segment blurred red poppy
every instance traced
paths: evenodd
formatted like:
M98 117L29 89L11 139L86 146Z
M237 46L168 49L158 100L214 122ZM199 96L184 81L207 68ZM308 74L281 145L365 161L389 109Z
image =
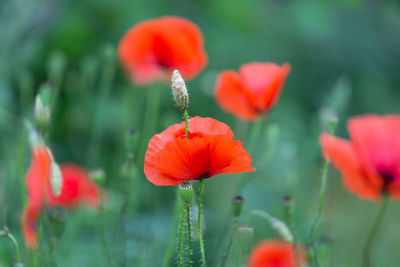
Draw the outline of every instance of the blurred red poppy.
M331 160L334 166L341 172L344 185L353 193L364 199L379 200L382 194L387 194L396 199L400 199L400 116L396 115L387 115L383 116L373 115L366 115L353 118L349 120L348 125L351 141L335 137L326 133L321 135L320 140L324 155Z
M90 179L88 173L82 168L76 165L72 164L60 164L60 168L62 176L62 185L60 195L56 196L50 189L49 192L49 200L48 202L49 206L57 206L67 208L73 208L83 204L86 204L92 208L97 209L99 205L99 189L95 182Z
M305 266L306 260L304 249L299 245L297 251L297 255L296 255L293 244L285 241L277 240L269 240L261 243L253 250L249 258L249 267L288 267ZM296 265L296 256L297 260L298 265Z
M26 176L26 180L25 181L28 195L27 202L22 220L22 231L24 235L27 246L31 248L36 248L37 244L36 223L43 205L47 201L48 187L50 176L52 160L51 153L46 146L36 146L32 152L32 161Z
M27 202L22 219L21 226L25 241L28 247L34 249L37 247L37 221L44 205L64 207L65 208L72 208L82 204L86 204L97 209L99 202L99 190L97 186L88 176L85 170L78 166L70 164L60 166L62 178L62 184L60 196L55 196L52 191L50 180L53 162L50 150L44 146L38 146L33 149L32 162L26 176L26 184L28 195Z
M274 106L278 99L284 83L287 76L290 71L290 65L286 63L281 66L271 63L264 63L255 62L242 65L238 73L232 70L222 71L217 80L215 88L215 94L217 103L226 111L233 114L240 119L251 121L255 120L266 113L270 108Z
M149 142L145 157L144 172L148 180L158 186L175 185L180 184L186 180L193 180L209 178L216 175L226 173L233 173L255 171L251 166L251 159L249 154L245 151L241 142L233 140L233 133L227 125L211 118L194 117L189 120L189 135L187 139L185 135L185 123L176 124L171 126L161 133L154 136Z
M173 69L178 69L185 79L193 79L207 65L207 56L203 48L203 37L201 31L195 24L188 20L180 17L167 16L159 18L143 21L133 26L124 36L119 43L118 52L119 58L126 72L132 79L135 84L144 85L151 83L157 80L168 80Z

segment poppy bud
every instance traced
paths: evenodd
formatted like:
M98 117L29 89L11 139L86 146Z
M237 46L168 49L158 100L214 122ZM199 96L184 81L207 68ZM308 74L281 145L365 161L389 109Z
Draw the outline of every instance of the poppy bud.
M171 81L171 86L173 94L174 99L177 107L182 111L187 109L188 107L189 101L189 97L185 83L179 71L178 70L174 70L172 74Z
M61 171L57 163L53 161L52 164L51 169L51 173L50 182L52 190L55 196L59 196L61 192L62 186L62 176Z
M285 240L289 242L293 242L294 240L293 236L287 225L278 219L273 217L269 218L269 223L272 228Z
M105 174L104 170L100 168L95 168L97 169L90 170L89 174L90 174L91 179L96 183L99 184L103 184L105 179Z
M51 105L52 95L51 88L49 84L44 84L39 88L39 92L35 100L35 106L34 108L35 118L39 126L46 129L50 121L51 113Z
M31 122L27 120L25 120L24 123L28 133L28 139L31 146L33 148L39 145L41 145L43 144L43 140L42 139L36 130L33 126Z
M282 202L283 207L284 207L286 215L287 214L293 214L294 208L294 202L292 198L293 197L288 196L284 196L286 197L283 197Z
M179 194L182 200L186 205L190 205L191 202L193 198L194 193L193 192L193 188L191 183L186 181L184 182L178 186L178 188Z
M232 208L234 217L239 217L241 213L244 199L243 198L243 197L239 195L232 197Z

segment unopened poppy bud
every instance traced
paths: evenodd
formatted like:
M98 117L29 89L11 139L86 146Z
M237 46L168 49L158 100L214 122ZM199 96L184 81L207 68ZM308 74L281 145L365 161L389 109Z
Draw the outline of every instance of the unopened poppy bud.
M234 217L239 217L241 213L244 199L243 198L243 197L239 195L232 197L232 208Z
M44 84L39 88L39 92L35 99L35 106L34 108L35 118L39 126L45 128L47 127L50 121L51 113L51 105L52 95L51 88L49 84Z
M179 194L182 200L185 204L190 205L191 202L193 198L194 193L193 192L193 188L191 183L186 181L184 182L178 186L178 188Z
M103 184L105 180L105 173L103 169L99 168L94 168L96 169L90 170L89 174L91 178L95 183L99 184Z
M31 122L27 120L25 120L24 123L28 133L28 139L31 146L33 148L35 147L43 144L43 140L42 139L36 130L33 126Z
M278 219L273 217L272 216L269 220L269 222L272 228L285 240L289 242L293 242L294 240L293 236L287 225Z
M52 192L53 192L55 196L59 196L61 192L62 186L62 174L58 164L57 163L53 161L52 163L51 170L50 185L51 183Z
M282 204L286 212L286 213L291 214L293 213L294 209L294 202L291 196L284 196L282 200Z
M187 109L189 104L189 97L185 83L185 82L182 77L178 70L174 70L172 74L171 81L171 86L173 94L174 99L177 107L182 111Z

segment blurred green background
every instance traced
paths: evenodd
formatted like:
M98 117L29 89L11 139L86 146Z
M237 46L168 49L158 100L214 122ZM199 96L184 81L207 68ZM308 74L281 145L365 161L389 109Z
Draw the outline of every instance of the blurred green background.
M41 84L54 79L61 84L60 95L54 108L49 143L58 162L75 162L90 169L102 167L106 174L105 186L108 200L104 213L97 213L84 207L67 213L62 221L63 232L53 253L58 266L122 266L121 258L125 255L130 266L161 266L173 224L175 187L155 187L145 179L140 164L136 180L129 182L123 179L120 171L126 157L124 141L126 132L133 129L141 133L144 123L145 111L144 104L150 88L133 86L123 74L115 56L115 50L119 40L130 27L139 21L166 15L175 15L187 18L198 24L204 35L209 64L199 76L188 84L191 100L188 114L213 117L231 126L237 137L245 142L251 125L237 120L217 107L213 95L214 82L219 72L225 69L237 69L243 64L254 61L289 62L292 67L278 104L270 113L252 157L257 171L245 176L252 181L244 189L244 216L254 208L262 209L279 218L283 217L281 198L289 194L296 202L295 221L300 238L306 245L308 232L316 211L322 162L318 136L325 129L326 114L333 110L339 117L338 136L347 137L346 121L350 116L368 113L400 113L400 2L395 0L380 1L342 0L334 1L300 0L131 0L71 0L2 0L0 4L0 154L0 226L7 225L24 248L19 226L23 205L21 184L30 161L30 153L23 121L32 118L34 95ZM323 257L328 266L359 266L362 246L378 208L375 203L361 200L342 187L338 172L330 170L323 218L317 232L328 248ZM226 244L225 237L231 223L230 201L239 175L221 175L206 181L204 202L206 255L210 266L217 266ZM377 266L398 266L400 237L397 227L400 217L400 205L392 201L373 249ZM167 84L165 83L156 133L181 120L181 116L175 107ZM277 237L263 220L253 219L251 223L255 232L254 244L263 239ZM13 249L6 239L0 239L0 266L12 266ZM51 266L48 257L52 248L43 246L39 266ZM280 129L276 138L267 137L266 130L271 124ZM63 59L66 65L60 80L54 71ZM193 246L195 267L200 260L196 240ZM265 153L273 145L273 156L266 160ZM24 260L31 254L23 248ZM127 209L122 218L120 209Z

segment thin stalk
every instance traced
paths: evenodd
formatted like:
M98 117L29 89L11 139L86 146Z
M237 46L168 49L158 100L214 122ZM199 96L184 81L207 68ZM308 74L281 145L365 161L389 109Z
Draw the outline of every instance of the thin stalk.
M21 262L20 251L18 243L15 237L8 231L0 231L0 236L8 237L9 239L12 243L14 247L15 251L16 259L16 263L20 263Z
M182 266L183 263L182 262L183 257L182 256L182 246L184 223L185 214L185 210L186 209L182 208L182 212L180 224L179 230L178 247L178 265L179 267Z
M143 127L143 131L141 135L141 140L137 160L138 166L143 165L144 155L150 136L154 133L157 124L160 106L162 91L163 84L159 83L151 85L149 92L151 92L147 96L146 102L144 123Z
M372 227L367 237L367 239L364 246L362 254L362 266L365 267L370 267L371 265L370 254L371 256L371 246L374 239L382 221L388 206L389 201L389 197L385 195L384 194L382 204L375 219Z
M189 129L188 116L188 112L186 108L183 112L185 123L185 133L187 139L189 134Z
M186 210L187 228L187 244L188 244L187 248L187 252L188 266L191 266L191 231L190 214L190 205L188 204L186 204Z
M258 120L252 124L250 131L249 141L248 142L247 149L246 149L249 154L252 154L254 150L256 144L261 132L263 121L264 120L260 119ZM241 192L246 184L246 174L241 173L243 174L239 174L238 183L237 181L235 192L237 194L241 194Z
M239 220L236 216L233 220L232 229L229 238L227 248L222 261L221 266L222 267L224 267L229 256L233 241L233 238L235 233L238 226Z
M322 214L323 208L323 204L325 196L327 184L327 176L330 164L330 162L327 158L324 163L322 175L321 180L321 185L319 199L318 207L316 216L312 224L309 235L309 239L311 243L311 247L314 253L316 266L319 266L319 261L318 254L315 248L315 242L314 238L316 228L320 220Z
M200 180L200 190L199 195L198 214L198 231L200 247L201 252L202 266L205 267L207 266L206 263L205 253L203 239L202 235L201 218L202 202L203 192L204 180Z
M263 121L264 120L260 119L258 120L252 124L249 140L247 148L249 153L252 153L254 149L256 143L258 139L261 132Z

